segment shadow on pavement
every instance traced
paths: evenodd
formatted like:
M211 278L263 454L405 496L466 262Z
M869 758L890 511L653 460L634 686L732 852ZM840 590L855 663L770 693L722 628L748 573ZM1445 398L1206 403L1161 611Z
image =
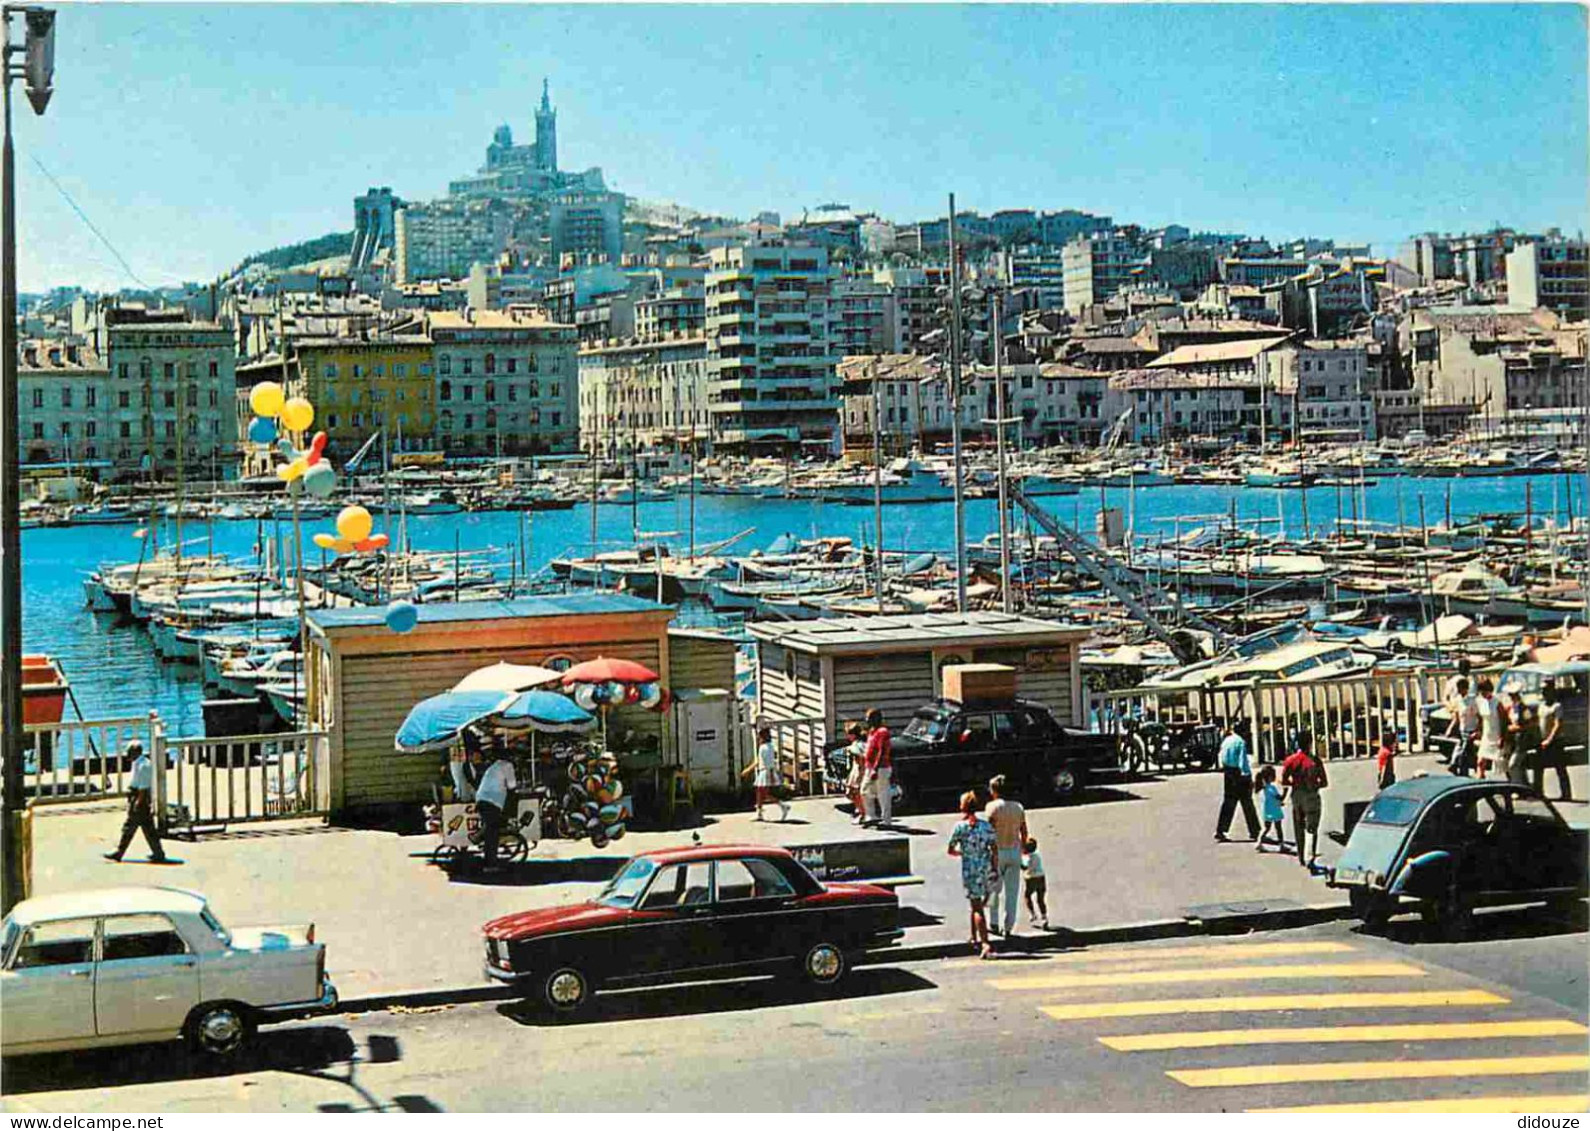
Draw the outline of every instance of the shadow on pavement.
M496 872L484 871L482 863L474 858L456 865L448 872L452 883L491 886L526 886L569 883L606 883L627 860L629 856L587 856L567 859L534 859L501 865Z
M817 989L793 977L768 977L709 983L694 983L599 993L582 1013L572 1017L556 1014L532 999L503 1003L496 1009L501 1015L521 1025L547 1027L755 1010L781 1006L877 997L935 989L935 984L913 973L893 968L862 967L851 970L836 988Z
M1399 943L1444 943L1487 942L1559 936L1590 931L1590 907L1580 900L1575 906L1567 908L1533 907L1477 911L1473 917L1472 925L1462 940L1453 940L1443 935L1439 925L1423 922L1417 917L1401 916L1390 921L1378 932L1379 936ZM1359 925L1355 932L1373 934Z
M253 1045L231 1060L221 1061L194 1054L178 1042L77 1051L66 1056L56 1053L7 1058L4 1085L5 1094L63 1090L79 1090L220 1077L258 1071L278 1071L313 1074L333 1065L349 1063L356 1053L356 1045L346 1029L322 1025L282 1030L264 1030L256 1035Z

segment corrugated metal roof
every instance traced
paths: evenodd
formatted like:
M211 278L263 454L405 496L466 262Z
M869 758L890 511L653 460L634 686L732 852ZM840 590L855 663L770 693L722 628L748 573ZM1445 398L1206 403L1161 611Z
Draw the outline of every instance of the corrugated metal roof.
M1090 630L1083 626L991 611L962 613L938 613L909 616L863 616L783 623L759 623L748 626L756 640L779 644L806 652L888 650L949 640L960 642L979 640L997 645L1003 639L1028 640L1034 637L1084 637Z
M664 611L669 607L626 594L610 593L585 593L554 596L520 598L512 601L473 601L417 605L420 624L448 623L564 616L616 614ZM373 627L384 624L386 606L357 607L308 611L308 621L319 628Z

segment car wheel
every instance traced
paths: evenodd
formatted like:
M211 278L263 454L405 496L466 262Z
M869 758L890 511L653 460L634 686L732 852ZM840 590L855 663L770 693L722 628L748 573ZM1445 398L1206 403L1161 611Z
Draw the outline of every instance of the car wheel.
M1066 801L1073 800L1081 794L1085 781L1085 770L1079 763L1069 762L1062 765L1054 774L1052 780L1053 793L1057 800Z
M191 1015L187 1027L188 1040L194 1050L207 1056L219 1058L232 1058L247 1044L253 1033L254 1024L246 1008L236 1003L223 1002L201 1006Z
M810 947L802 961L801 972L806 981L819 986L829 986L838 982L844 974L848 965L843 951L837 944L830 942L819 942Z
M564 1014L571 1014L586 1006L591 996L591 988L588 980L582 972L572 967L562 967L547 976L543 983L543 999L553 1011Z
M1352 911L1362 922L1366 930L1377 931L1385 926L1391 915L1391 908L1386 897L1360 888L1349 890L1349 902Z

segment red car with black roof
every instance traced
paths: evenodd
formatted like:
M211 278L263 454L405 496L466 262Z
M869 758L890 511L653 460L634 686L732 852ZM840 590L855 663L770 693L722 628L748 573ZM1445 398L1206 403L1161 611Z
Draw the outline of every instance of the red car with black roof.
M730 977L764 972L797 974L820 987L838 982L856 953L893 943L901 937L898 899L892 891L863 882L820 882L784 848L743 845L703 845L646 852L630 859L592 900L581 904L523 911L484 924L486 976L516 986L562 1013L585 1006L596 989L705 977Z

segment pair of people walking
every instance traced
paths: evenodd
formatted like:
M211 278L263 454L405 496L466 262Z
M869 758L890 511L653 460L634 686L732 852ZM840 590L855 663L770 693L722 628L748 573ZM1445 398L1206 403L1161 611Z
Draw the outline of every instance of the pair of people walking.
M852 723L847 726L849 769L846 781L846 790L853 807L853 822L865 825L888 825L892 823L892 734L878 708L871 708L866 714L865 724Z
M1014 934L1023 871L1027 878L1027 907L1035 922L1041 909L1043 926L1047 929L1046 877L1036 841L1029 835L1024 807L1006 795L1008 785L1002 775L989 780L989 789L992 799L981 815L976 791L963 793L960 806L963 818L951 832L947 853L961 860L963 886L970 908L970 943L982 958L992 957L991 933L1009 937Z

